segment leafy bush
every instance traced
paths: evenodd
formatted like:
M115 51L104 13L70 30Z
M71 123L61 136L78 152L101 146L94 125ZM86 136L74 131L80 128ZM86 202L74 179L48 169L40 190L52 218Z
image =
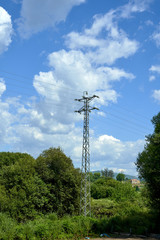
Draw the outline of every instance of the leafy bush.
M117 181L111 178L100 178L97 180L93 183L92 182L91 189L91 198L92 196L95 200L96 199L111 197L114 193L114 189L117 184Z
M4 213L0 213L0 239L6 240L10 240L15 239L16 231L16 222L5 214Z

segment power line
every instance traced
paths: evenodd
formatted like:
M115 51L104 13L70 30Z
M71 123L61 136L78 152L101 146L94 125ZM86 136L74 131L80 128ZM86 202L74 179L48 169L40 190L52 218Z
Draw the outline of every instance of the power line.
M112 116L116 118L125 122L126 124L134 126L134 128L137 128L138 126L142 129L141 130L143 129L148 130L145 126L144 128L144 125L138 124L132 121L124 118L123 117L119 117L118 115L113 114L109 112L103 111L103 112ZM136 126L134 125L136 124Z
M119 109L119 108L122 109L122 110L128 112L126 113L130 113L134 115L132 117L134 118L135 115L145 119L148 120L149 120L151 119L147 117L142 114L138 113L134 111L131 111L130 109L120 105L116 106L115 104L114 107L115 107ZM117 110L116 109L116 111L117 111Z
M133 134L137 136L137 133L139 136L139 134L144 136L149 133L144 132L141 132L140 130L132 128L131 127L126 125L127 124L121 124L121 123L116 121L111 118L107 117L106 121L105 122L103 121L100 122L101 124L101 128L102 126L102 122L108 126L107 124L108 120L111 124L110 127L111 130L111 125L113 125L117 127L118 127L118 132L120 129L123 133L123 136L126 131L128 133L129 133ZM97 121L99 123L99 121L95 119L94 118L95 123ZM103 130L104 132L104 129ZM125 132L124 131L125 129Z
M143 131L140 125L131 121L130 121L127 119L122 118L118 115L115 115L105 111L103 111L103 112L108 114L113 117L117 119L110 119L112 122L112 124L116 124L116 123L118 119L123 123L121 124L117 123L124 129L127 129L127 125L131 125L128 128L130 132L139 133L143 134L143 135L147 133ZM41 101L45 100L44 104L50 105L55 107L57 108L61 108L62 111L62 107L64 107L65 100L62 105L62 103L53 103L53 98L50 98L48 95L47 97L43 96L44 97L40 97L39 101L37 98L36 102L37 100L36 104L40 104L44 102ZM108 115L107 117L105 121L101 117L101 122L106 122L109 118ZM23 96L32 97L31 95L23 93ZM148 131L152 131L153 130L144 127L142 128ZM68 105L68 99L71 99L72 102L73 100L73 98L67 98L66 96L67 101L66 104ZM18 91L12 90L12 92L19 93ZM65 97L65 96L62 96L64 101ZM96 122L96 119L95 120Z
M114 107L119 109L119 108L127 112L128 113L130 113L137 116L144 118L148 120L150 120L149 118L141 114L134 111L132 111L129 109L123 106L117 105L119 106L113 105ZM22 78L27 80L31 80L31 78L30 77L26 77L26 76L11 72L4 70L5 69L0 69L0 71L9 75L11 75L15 76L19 78L21 78L21 80L20 81L25 83L26 85L26 81L23 81ZM83 92L82 91L73 89L73 88L68 87L64 86L60 86L57 88L63 89L65 89L71 91L75 93L75 95L77 95L76 92L79 93ZM57 87L57 85L53 83L49 82L45 82L46 85L47 84L51 86L55 86ZM18 81L20 84L19 80L15 79L13 79L9 77L9 80L10 79L14 81ZM39 79L38 82L43 83L44 83L44 82ZM45 88L50 90L50 88L45 86ZM5 78L8 78L8 77L5 76ZM32 80L33 82L33 79Z
M139 133L143 131L142 129L152 131L151 129L147 129L145 126L135 122L136 121L132 121L120 116L118 113L118 115L107 111L102 111L105 113L108 115L108 114L114 118L118 119L123 122L124 122L125 126L128 125L130 125L132 129L133 131L133 129ZM53 104L53 100L52 95L54 98L54 94L51 93L51 89L46 86L43 86L45 90L47 89L48 96L42 96L33 88L35 91L36 95L40 95L40 101L41 101L45 100L45 104L47 104L49 105L50 103L55 106L57 107L61 107L64 106L65 101L63 102L63 106L61 103L57 103ZM64 99L63 100L67 99L67 105L69 98L71 101L69 102L73 101L73 95L75 95L76 94L72 94L72 97L69 97L67 93L68 92L64 92L64 94L59 97ZM31 88L18 85L16 85L12 83L11 83L6 86L15 86L17 89L20 88L27 90L27 89L30 90ZM124 108L123 108L120 106L119 105L117 106L114 105L114 107L119 107L122 109L125 109L125 111L128 111ZM29 94L23 94L25 93L21 94L24 96L28 96L31 97L31 95ZM142 116L139 114L134 114L134 118L136 119L135 116ZM12 93L15 92L17 92L15 93L19 92L14 90L16 89L12 89ZM8 88L4 94L7 94ZM147 118L143 116L145 119L149 119ZM61 88L60 86L60 89L63 89L63 87ZM66 88L69 89L71 90L71 88ZM132 111L129 112L133 113ZM135 120L138 121L140 121L139 120ZM13 74L16 75L18 74ZM44 83L43 80L42 82ZM64 91L66 90L65 88ZM22 95L19 93L18 94ZM113 107L112 110L113 112ZM27 77L26 79L28 79ZM26 83L25 81L24 83ZM42 102L38 102L40 103ZM101 120L102 122L102 119ZM114 121L115 123L115 120ZM144 132L143 133L144 135Z
M22 78L28 80L32 81L31 80L31 78L24 76L14 73L12 73L2 70L0 70L0 71L9 74L7 75L11 75L21 78L20 82L21 81L21 82L26 83L26 81L23 81ZM58 87L64 89L71 91L75 93L75 92L80 93L83 91L73 89L73 88L68 87L64 86L59 87L61 86ZM57 85L53 83L49 82L45 82L39 79L38 78L38 82L47 84L51 86L56 86L57 88ZM17 81L19 82L19 80L16 79L16 80L12 78L8 77L5 76L6 80L7 78L12 80ZM32 80L33 82L33 79Z

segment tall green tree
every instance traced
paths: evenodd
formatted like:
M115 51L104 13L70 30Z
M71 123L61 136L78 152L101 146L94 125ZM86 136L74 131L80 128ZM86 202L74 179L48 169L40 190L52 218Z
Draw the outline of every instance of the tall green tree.
M141 153L139 153L136 164L137 165L137 169L139 173L139 176L145 180L148 190L150 198L153 208L157 208L155 209L160 212L160 113L159 113L151 120L154 127L154 132L146 137L146 143L144 149Z
M80 184L80 171L74 168L72 161L69 157L66 156L60 148L51 148L44 151L40 155L36 160L36 170L41 179L46 183L50 193L49 203L48 204L52 210L56 212L60 215L77 213L79 210L79 206Z

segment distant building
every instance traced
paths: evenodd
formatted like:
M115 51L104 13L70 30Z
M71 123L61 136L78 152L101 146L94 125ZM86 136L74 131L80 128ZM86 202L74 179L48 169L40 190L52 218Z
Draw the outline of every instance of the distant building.
M132 179L130 180L132 185L133 186L140 186L140 181L137 179Z

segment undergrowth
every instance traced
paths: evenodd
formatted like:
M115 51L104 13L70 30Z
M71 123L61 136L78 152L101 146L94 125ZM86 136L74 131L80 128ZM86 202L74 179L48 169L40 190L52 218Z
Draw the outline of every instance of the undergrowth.
M79 216L66 216L62 218L58 218L56 214L52 213L42 217L40 217L32 221L31 220L24 223L19 223L4 214L0 213L0 239L3 240L59 240L68 240L66 239L75 240L82 239L83 237L97 235L104 233L112 234L114 232L122 232L136 234L144 234L146 235L152 232L158 232L158 222L156 226L156 220L153 214L146 213L138 213L130 215L121 215L118 213L113 216L109 217L98 218L94 218Z

